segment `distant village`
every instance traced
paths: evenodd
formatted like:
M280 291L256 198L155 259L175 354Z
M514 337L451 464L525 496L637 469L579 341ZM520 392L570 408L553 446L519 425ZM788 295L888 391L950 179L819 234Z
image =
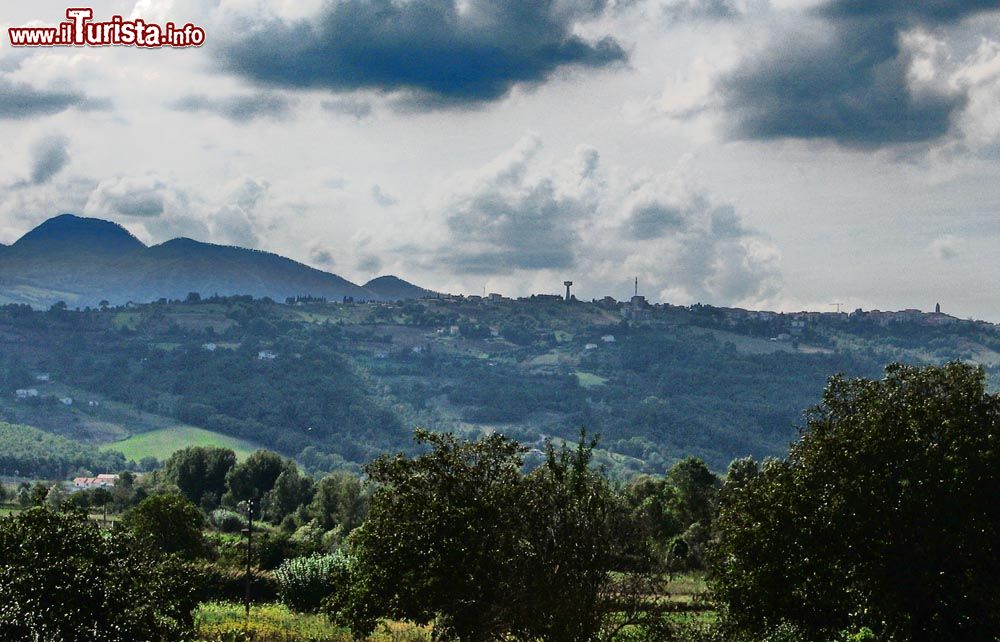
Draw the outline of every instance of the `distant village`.
M852 313L839 309L844 304L830 304L839 310L823 312L811 311L788 312L762 311L698 304L686 306L663 303L650 303L639 291L637 278L634 292L628 301L620 301L610 296L599 299L592 299L589 303L606 310L617 311L623 320L634 322L654 322L679 313L693 314L702 317L714 317L721 326L733 328L750 324L772 326L779 330L774 336L775 340L793 340L811 327L827 327L848 324L866 324L877 327L908 325L939 327L962 323L989 330L1000 329L999 325L986 321L964 320L943 312L940 303L936 303L932 313L913 308L893 311L855 309ZM512 298L498 293L479 295L445 294L431 293L421 298L446 303L492 306L563 303L588 303L578 300L572 292L573 281L565 281L566 294L533 294L529 296ZM312 297L293 297L286 300L291 306L326 300ZM387 305L374 301L356 301L346 297L343 303L354 303Z

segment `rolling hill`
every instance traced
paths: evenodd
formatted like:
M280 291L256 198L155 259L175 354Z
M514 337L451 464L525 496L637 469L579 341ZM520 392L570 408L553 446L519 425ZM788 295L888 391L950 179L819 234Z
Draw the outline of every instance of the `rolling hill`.
M367 282L363 287L367 290L376 294L381 298L390 301L422 298L435 293L415 285L393 275L388 275L375 278Z

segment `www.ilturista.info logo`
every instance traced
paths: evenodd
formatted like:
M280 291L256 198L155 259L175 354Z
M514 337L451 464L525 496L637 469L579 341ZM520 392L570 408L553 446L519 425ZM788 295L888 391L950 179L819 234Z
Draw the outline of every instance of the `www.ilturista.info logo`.
M89 8L70 8L65 11L67 20L54 27L8 27L10 42L13 47L96 46L133 46L147 48L171 47L175 48L198 47L205 43L205 30L190 23L180 26L171 21L164 24L149 23L141 19L127 20L117 14L105 22L92 22L93 10Z

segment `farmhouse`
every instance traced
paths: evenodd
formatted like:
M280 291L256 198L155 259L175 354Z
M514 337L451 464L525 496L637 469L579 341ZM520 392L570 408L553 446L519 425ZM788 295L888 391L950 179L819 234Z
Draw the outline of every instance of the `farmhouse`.
M113 487L119 478L118 474L100 474L95 477L77 477L73 479L74 488L79 489L106 488Z

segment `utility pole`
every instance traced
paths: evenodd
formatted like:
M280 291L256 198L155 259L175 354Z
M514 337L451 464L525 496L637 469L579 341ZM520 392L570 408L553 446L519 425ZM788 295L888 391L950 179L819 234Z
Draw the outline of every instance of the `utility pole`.
M248 513L248 527L242 531L246 534L247 541L246 564L245 587L245 597L244 595L246 626L249 631L249 622L251 599L251 591L252 537L253 519L254 499L249 499L247 503Z

